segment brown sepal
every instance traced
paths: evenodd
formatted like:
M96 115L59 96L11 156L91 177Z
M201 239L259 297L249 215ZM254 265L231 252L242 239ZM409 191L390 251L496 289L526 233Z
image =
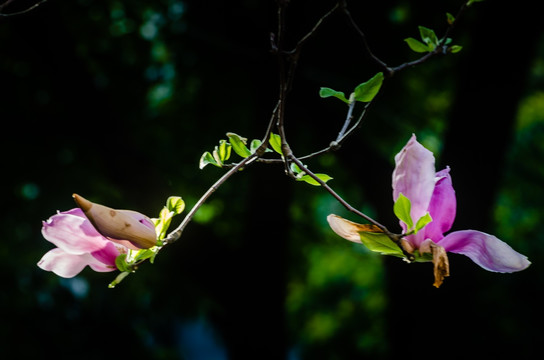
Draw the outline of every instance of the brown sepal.
M431 252L433 257L432 261L434 266L434 276L435 280L433 285L438 289L443 282L444 278L450 276L449 267L449 263L446 250L441 246L432 243L430 244Z

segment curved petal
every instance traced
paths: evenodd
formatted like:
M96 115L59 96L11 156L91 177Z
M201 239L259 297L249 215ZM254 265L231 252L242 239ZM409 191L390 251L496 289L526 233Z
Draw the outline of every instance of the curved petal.
M80 208L76 208L63 212L59 212L58 215L73 215L81 218L85 220L81 223L80 228L80 229L85 235L93 237L102 237L102 236L95 228L84 213Z
M411 202L411 211L412 219L416 221L427 212L431 199L435 185L435 160L433 154L419 143L418 143L414 134L406 145L395 157L396 166L393 172L392 182L393 190L393 200L396 201L400 193L407 197Z
M435 242L439 241L444 237L444 233L450 230L456 215L456 201L455 192L453 188L451 178L449 173L450 169L448 166L447 168L437 173L436 176L437 181L432 195L428 210L433 221L427 225L424 229L425 238L431 239Z
M477 264L488 271L508 273L523 270L531 264L527 257L513 250L509 245L492 235L477 231L472 230L456 231L449 234L440 241L439 245L443 247L450 252L466 255Z
M51 250L44 255L38 263L39 267L44 270L53 272L60 277L69 278L76 276L88 264L89 254L79 255L70 254L56 247L55 249Z
M73 209L66 212L62 212L55 215L43 223L42 230L43 237L64 251L70 254L79 255L99 250L105 247L109 242L94 229L91 224L80 209Z
M121 252L118 247L111 242L109 242L106 247L100 250L91 253L91 255L103 265L111 267L116 268L115 259L116 261L117 256L121 254ZM95 270L98 271L100 270Z
M51 271L60 277L71 278L79 274L86 266L90 266L94 271L101 272L108 272L116 270L115 262L114 264L103 263L89 254L76 255L65 252L61 249L55 248L45 254L38 263L38 266L45 271Z
M114 265L104 264L96 260L94 260L88 264L91 269L97 272L109 272L117 270L117 267Z

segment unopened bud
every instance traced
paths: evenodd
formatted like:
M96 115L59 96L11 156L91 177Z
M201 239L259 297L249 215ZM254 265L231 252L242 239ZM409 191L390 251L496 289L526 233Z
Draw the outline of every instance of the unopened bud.
M96 230L102 235L114 241L121 241L125 240L129 242L137 248L146 249L155 246L157 242L157 238L154 226L151 220L146 216L140 213L129 210L117 210L99 204L93 203L82 197L73 193L73 198L78 206L84 213Z

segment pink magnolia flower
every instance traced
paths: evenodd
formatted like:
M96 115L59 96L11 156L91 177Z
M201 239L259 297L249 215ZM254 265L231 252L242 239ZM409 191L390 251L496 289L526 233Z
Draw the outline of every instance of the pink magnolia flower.
M411 205L410 214L414 223L428 213L433 220L417 232L407 235L400 241L405 252L413 254L416 261L430 261L434 263L435 286L440 287L444 277L449 276L449 265L447 251L464 255L486 270L496 272L509 273L523 270L530 265L527 257L513 250L509 245L492 235L473 230L456 231L445 235L451 228L456 215L456 198L451 179L449 167L438 172L435 169L435 160L433 154L419 143L414 134L406 145L395 157L396 166L392 176L393 200L396 202L401 194L410 200ZM328 219L333 230L343 237L351 241L360 241L359 235L363 232L375 232L380 230L366 230L369 226L351 222L331 214ZM412 231L404 221L399 221L404 234Z
M96 231L81 209L76 208L64 212L60 212L43 222L42 235L57 247L46 253L37 265L44 270L53 272L59 276L67 278L74 277L87 266L98 272L116 271L115 258L128 250L123 245L117 244L107 239Z
M452 232L447 235L443 234L450 230L456 215L456 198L448 168L435 173L435 160L433 154L419 143L414 134L406 145L395 158L396 165L393 175L393 200L396 201L401 193L411 201L411 213L412 219L418 219L428 211L433 221L415 234L406 236L408 250L418 250L422 252L428 252L429 246L435 244L448 252L466 255L474 262L488 271L508 273L523 270L530 265L527 257L513 250L509 245L492 235L473 230L465 230ZM401 222L404 232L408 230L405 223Z
M81 207L56 214L43 223L42 232L43 237L58 247L45 254L37 265L44 270L53 272L59 276L69 278L75 276L87 266L98 272L105 272L117 270L115 261L118 255L125 253L130 249L150 248L156 244L155 228L151 220L144 215L133 211L125 210L116 210L97 204L92 203L74 193L75 202Z

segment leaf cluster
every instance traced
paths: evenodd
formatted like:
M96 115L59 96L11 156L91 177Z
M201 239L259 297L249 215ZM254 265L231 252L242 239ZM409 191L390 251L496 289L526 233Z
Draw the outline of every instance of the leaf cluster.
M251 141L248 148L248 139L234 133L230 132L226 134L229 140L222 139L212 152L207 151L202 154L199 164L199 168L202 169L210 164L220 168L223 168L227 160L229 160L233 151L242 158L246 158L253 154L262 144L261 140L255 139ZM272 150L266 150L270 152Z
M158 218L151 219L154 223L157 236L157 245L148 249L142 249L136 250L128 249L126 253L118 255L115 260L115 265L121 272L109 285L110 289L114 287L122 281L126 277L137 270L138 265L148 259L150 263L154 263L155 258L162 246L162 241L165 237L173 217L182 213L185 208L185 203L181 197L176 196L172 196L167 199L166 204L161 210Z
M416 221L415 226L411 214L411 201L400 192L399 196L395 202L393 210L398 219L405 223L407 227L407 232L403 235L410 235L415 234L425 227L428 224L432 221L432 219L428 211L421 217Z
M421 41L411 37L406 38L405 41L408 45L412 51L419 53L427 53L434 52L438 47L442 45L442 40L439 40L434 30L428 28L423 26L418 26L419 30ZM462 50L462 46L457 45L453 45L449 46L453 40L450 38L446 38L443 44L444 48L444 52L456 53ZM447 21L451 26L455 21L455 17L449 13L447 13Z
M248 148L248 139L237 134L229 132L227 134L228 140L220 140L219 143L212 152L205 152L201 157L199 165L201 169L210 164L221 168L225 166L225 162L229 159L233 151L242 158L246 158L254 154L261 145L263 141L256 139L252 140ZM307 183L314 186L320 186L320 184L315 178L308 174L295 163L291 163L290 166L291 173L295 176L295 180ZM270 148L266 148L266 152L274 152L280 155L283 160L284 156L282 150L282 141L280 135L271 132L268 143ZM326 174L318 173L313 175L325 183L333 178Z

